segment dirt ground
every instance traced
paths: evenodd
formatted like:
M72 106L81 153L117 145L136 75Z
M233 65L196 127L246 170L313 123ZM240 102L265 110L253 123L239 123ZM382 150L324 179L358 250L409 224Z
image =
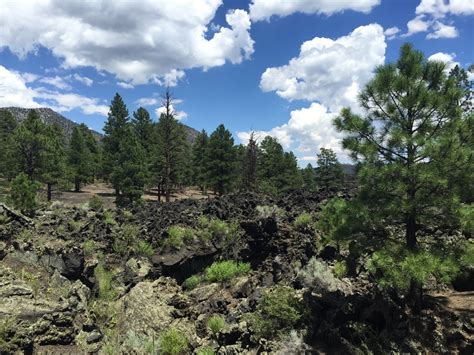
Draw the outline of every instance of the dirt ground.
M53 201L59 201L69 206L78 206L87 203L91 197L98 196L103 202L105 207L112 208L115 206L115 200L114 191L111 186L103 182L97 182L82 187L81 192L67 191L62 191L54 190L52 197ZM172 201L190 198L193 199L201 199L213 197L213 194L204 195L196 188L190 187L174 193L170 196ZM8 184L4 179L0 179L0 201L1 198L5 199L8 195ZM141 197L146 200L153 200L157 201L158 198L156 189L152 189L145 192L145 194ZM46 191L40 191L40 200L46 200ZM164 197L162 195L162 201L164 201Z

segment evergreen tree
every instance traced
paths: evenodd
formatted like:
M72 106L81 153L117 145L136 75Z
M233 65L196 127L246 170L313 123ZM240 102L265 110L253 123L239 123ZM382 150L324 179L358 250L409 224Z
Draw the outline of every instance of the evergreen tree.
M47 184L47 200L51 202L52 196L52 186L58 184L61 180L65 178L66 170L66 155L64 137L64 133L59 125L53 125L46 128L46 146L44 151L43 164L41 171L41 181Z
M318 185L322 187L326 192L340 188L342 186L344 177L343 172L342 166L339 162L335 153L332 149L326 148L321 148L320 152L317 156L317 162L318 166L317 171L317 181Z
M146 177L147 183L151 183L152 181L151 171L153 162L154 147L153 138L154 124L150 117L149 113L144 107L140 107L133 114L132 123L135 134L143 150L145 155L146 173Z
M231 134L221 123L211 135L209 141L208 157L209 161L209 182L214 191L220 195L231 190L235 181L235 169L236 151L234 147L234 140Z
M27 215L32 215L37 207L37 202L36 198L37 192L40 186L38 182L30 180L28 176L24 173L20 173L12 180L11 185L11 201L14 207L18 209L23 213Z
M0 175L9 179L13 178L15 174L15 163L12 154L14 143L12 139L13 133L16 127L17 127L17 123L13 116L9 111L5 110L0 110Z
M117 92L111 103L107 121L104 127L103 150L103 170L105 174L114 187L116 196L118 197L122 188L122 180L120 180L123 175L120 163L121 158L120 153L120 143L125 140L126 136L129 131L127 128L129 124L129 114L127 108L120 95Z
M41 171L44 165L45 151L47 148L47 128L35 110L30 110L27 117L15 130L13 136L13 141L14 145L13 150L13 155L16 159L18 172L24 172L30 180L39 180L41 175Z
M258 146L256 141L254 132L252 132L249 137L249 141L245 149L243 165L243 172L242 183L244 188L248 190L255 190L257 183L257 169L259 150Z
M261 189L265 192L277 195L296 188L300 187L302 183L301 177L298 170L297 160L293 153L289 152L284 152L283 148L276 138L269 136L265 137L260 146L261 150L261 157L259 160L258 170L259 184Z
M208 168L209 164L208 159L208 148L209 138L207 132L203 129L196 137L192 147L192 155L193 177L194 184L195 184L200 188L203 193L206 193L207 188L209 184L208 179L209 181Z
M84 139L86 147L89 151L90 157L90 169L91 174L90 179L91 183L93 181L94 177L96 177L100 174L101 170L102 163L101 158L101 152L100 147L96 138L88 127L84 124L80 124L78 127L80 130Z
M400 57L397 62L379 67L374 78L368 83L360 96L360 103L366 112L365 116L356 115L349 109L344 109L335 121L336 127L346 134L342 145L351 152L352 157L363 164L358 176L361 183L361 200L372 209L372 216L379 219L388 218L402 222L405 227L406 246L413 251L417 245L417 231L420 225L434 219L439 219L451 214L454 200L454 191L448 187L446 176L457 167L450 164L449 156L455 156L458 144L450 144L459 141L455 129L461 119L461 108L459 104L463 94L456 79L445 75L445 64L439 62L427 61L422 53L413 49L411 45L407 44L401 47Z
M73 128L68 154L68 161L76 192L79 192L83 183L91 181L94 175L94 164L91 152L86 142L84 135L84 130L80 128L80 125Z
M316 185L316 173L314 168L309 162L308 165L303 169L301 169L301 174L304 188L309 191L313 191L315 189Z
M163 97L162 104L164 111L160 116L159 120L156 126L156 143L154 171L158 185L158 196L161 197L161 190L163 190L165 195L165 201L169 202L171 198L171 193L172 185L176 183L178 178L185 150L185 133L183 127L176 119L172 104L172 96L168 89Z

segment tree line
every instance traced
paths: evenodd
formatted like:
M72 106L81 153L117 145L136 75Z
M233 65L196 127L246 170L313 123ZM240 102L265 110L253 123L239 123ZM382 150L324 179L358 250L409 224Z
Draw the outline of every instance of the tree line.
M41 185L46 186L48 201L52 199L53 186L57 186L61 189L73 188L78 193L84 185L99 179L109 182L113 187L117 201L126 203L138 201L144 193L152 189L156 192L158 200L170 201L173 192L187 186L196 186L204 193L213 192L220 195L238 190L256 190L275 195L303 187L310 190L321 188L327 190L340 188L343 181L342 167L333 150L322 148L318 158L318 170L309 165L304 169L299 169L296 157L292 152L286 152L276 138L266 136L259 144L253 132L247 145L236 145L230 131L221 124L210 135L204 130L198 133L193 142L188 141L185 128L175 117L172 94L167 90L163 96L162 103L163 110L157 122L153 121L148 111L141 106L131 116L121 96L117 93L113 98L105 125L103 138L99 141L84 124L75 126L68 141L59 126L45 124L35 110L30 110L26 119L19 124L7 110L0 110L0 137L1 153L0 174L12 182L12 196L18 205L26 204Z

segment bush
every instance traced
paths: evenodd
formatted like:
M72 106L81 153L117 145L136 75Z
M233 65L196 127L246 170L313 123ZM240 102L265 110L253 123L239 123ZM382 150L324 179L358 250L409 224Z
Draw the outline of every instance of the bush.
M250 328L257 338L265 338L269 339L275 336L280 336L293 328L302 317L302 305L292 288L283 286L276 286L275 288L265 291L259 301L255 312L248 317Z
M101 198L96 195L94 195L89 199L88 204L89 208L90 208L95 211L101 210L103 207L103 202Z
M103 216L105 225L106 224L112 226L117 224L117 222L115 220L114 214L113 212L109 210L105 210Z
M85 255L92 255L95 251L97 247L96 248L96 243L92 240L86 240L88 241L84 241L83 246L83 250Z
M201 277L197 275L193 275L185 280L183 283L183 287L188 290L191 290L198 286L201 281Z
M188 348L189 344L188 340L184 334L178 330L174 328L170 328L162 333L160 337L159 344L160 350L163 354L172 355L184 354Z
M99 294L99 298L105 300L112 300L116 297L116 293L113 287L113 274L109 271L105 270L102 262L99 262L94 270L94 274L98 287Z
M212 265L205 269L205 279L210 282L224 282L229 280L236 276L245 274L250 272L251 268L249 263L238 263L229 259L228 261L214 262Z
M309 261L307 265L298 272L298 277L303 284L307 287L319 292L324 291L328 291L332 292L337 290L341 284L339 280L335 277L328 266L314 257L312 257Z
M425 286L430 277L434 277L439 281L443 283L449 283L459 274L460 270L459 262L456 262L454 258L449 256L442 256L426 251L409 251L404 248L398 248L392 247L375 252L369 260L367 264L367 268L376 279L380 286L384 288L394 288L403 292L407 292L410 288L412 281L421 286Z
M154 254L154 250L151 244L143 240L138 240L133 244L132 248L135 254L142 256L149 257L153 255Z
M207 324L208 328L210 329L214 336L216 336L223 329L225 325L225 321L223 317L219 315L213 315L208 319Z
M346 276L347 274L347 265L345 261L336 261L333 268L333 272L336 277L340 279Z
M470 236L474 236L474 204L462 204L459 210L460 221L462 230L465 234Z
M238 232L239 228L237 223L228 223L219 219L212 219L208 225L208 229L211 234L213 238L221 238L227 241L232 241L238 238Z
M11 200L14 207L18 209L23 213L29 215L33 214L37 207L36 195L39 188L40 188L40 184L35 181L30 181L27 175L23 173L21 173L15 177L11 183Z
M197 349L197 355L214 355L216 354L214 349L210 346L204 346Z
M188 227L178 226L170 226L167 231L167 236L163 242L163 247L171 247L175 249L180 249L184 244L184 242L191 242L194 238L195 233L193 229Z
M258 218L264 219L271 218L278 219L282 218L285 214L284 210L275 205L269 206L265 205L261 206L260 205L256 207L256 211Z
M15 351L20 343L20 338L16 334L14 330L15 326L18 322L15 318L5 318L0 321L0 353L5 354L12 353L16 353Z
M312 227L313 221L312 216L308 213L303 213L296 217L296 218L293 223L293 226L298 230L302 230L302 231L310 229Z

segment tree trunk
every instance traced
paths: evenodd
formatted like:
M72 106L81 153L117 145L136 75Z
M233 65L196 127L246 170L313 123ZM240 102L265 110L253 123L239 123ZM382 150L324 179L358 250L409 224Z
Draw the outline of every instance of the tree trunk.
M81 184L80 185L80 181L81 180L77 179L75 181L75 192L80 192Z
M406 244L408 248L408 249L412 250L416 249L417 245L416 231L416 220L414 215L410 215L407 217L406 224Z
M51 183L47 183L47 200L48 202L51 201L52 197L52 185Z

